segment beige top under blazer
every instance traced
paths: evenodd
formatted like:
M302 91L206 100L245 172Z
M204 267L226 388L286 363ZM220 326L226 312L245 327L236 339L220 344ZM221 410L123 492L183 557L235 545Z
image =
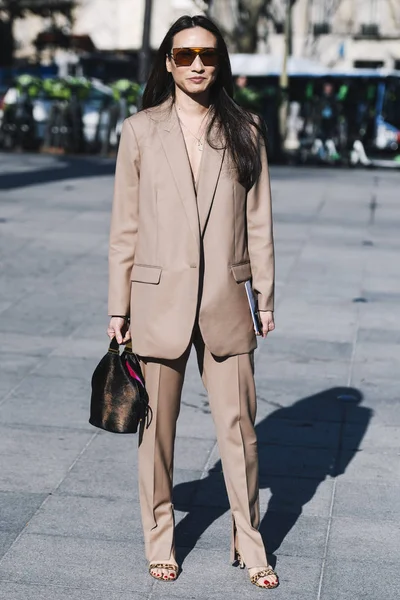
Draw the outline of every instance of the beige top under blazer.
M191 169L180 124L174 107L168 102L160 106L140 112L124 121L117 161L111 224L109 262L109 315L130 315L133 349L137 354L156 358L175 359L182 355L189 345L197 317L206 346L217 357L251 352L257 345L247 299L244 282L252 277L260 311L273 310L274 284L274 259L270 186L266 150L261 142L262 171L258 180L248 192L237 180L225 149L214 149L205 142L198 181L196 198Z

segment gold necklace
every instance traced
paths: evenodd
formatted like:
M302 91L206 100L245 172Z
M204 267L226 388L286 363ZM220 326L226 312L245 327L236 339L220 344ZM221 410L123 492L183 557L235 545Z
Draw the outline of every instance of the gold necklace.
M202 140L203 136L202 134L200 138L196 135L180 120L181 125L197 140L197 147L200 152L203 150L203 142Z
M179 114L178 117L179 121L184 128L197 140L197 148L201 153L203 150L203 145L204 131L200 137L198 137L198 134L202 128L204 120L205 120L208 115L210 108L209 108L205 114L201 122L198 130L196 135L192 132L184 122L180 119Z

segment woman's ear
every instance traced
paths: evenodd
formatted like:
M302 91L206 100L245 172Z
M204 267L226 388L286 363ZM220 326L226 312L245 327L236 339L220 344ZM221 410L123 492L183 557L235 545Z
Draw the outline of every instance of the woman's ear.
M171 63L171 59L169 55L167 53L166 58L166 68L167 72L171 73L172 69Z

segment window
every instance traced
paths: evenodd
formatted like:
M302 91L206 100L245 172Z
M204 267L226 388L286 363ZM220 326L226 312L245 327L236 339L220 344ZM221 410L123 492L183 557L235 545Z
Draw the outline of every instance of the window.
M358 60L354 61L354 67L356 68L375 69L379 68L384 67L384 61L378 61L380 60L375 61L371 60Z
M313 31L315 36L321 35L328 34L331 32L331 28L329 23L327 22L320 22L318 23L314 23L313 27Z
M373 23L368 23L370 24L362 24L360 29L360 33L362 37L372 38L376 38L379 37L379 27L378 25Z

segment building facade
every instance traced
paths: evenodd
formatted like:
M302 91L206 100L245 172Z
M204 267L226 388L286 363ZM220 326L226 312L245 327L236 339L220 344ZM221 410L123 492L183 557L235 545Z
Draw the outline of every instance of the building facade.
M35 52L34 41L39 33L45 29L55 25L64 28L77 35L89 35L98 50L112 51L137 50L141 47L145 0L77 0L72 24L68 22L66 18L55 13L52 17L44 18L28 14L22 19L16 19L14 25L14 34L17 58L32 56ZM180 16L184 14L200 14L205 6L203 0L152 0L151 44L154 49L159 45L168 27Z
M79 0L75 13L74 34L89 34L98 49L103 50L138 50L141 46L145 0ZM204 5L203 1L187 0L152 0L151 42L152 48L157 48L161 42L169 26L180 16L184 14L199 14Z
M292 54L313 59L327 66L335 68L368 67L383 67L400 69L400 0L296 0L292 10ZM34 16L16 20L14 27L18 57L31 56L35 50L33 42L39 32L49 25L65 26L77 35L89 35L97 49L108 51L127 51L138 50L141 45L145 0L77 0L72 26L61 16L45 20ZM231 52L237 51L237 26L240 19L239 0L152 0L151 46L157 48L170 25L182 14L200 14L209 8L210 14L221 26L228 38ZM257 51L282 57L285 43L283 31L288 0L248 0L249 6L258 7L260 14L257 24Z
M383 67L400 69L400 0L297 0L292 11L292 53L296 56L303 56L314 59L332 68ZM274 54L282 54L284 43L283 34L277 31L270 20L264 46L265 51ZM271 10L283 24L286 0L272 0Z

